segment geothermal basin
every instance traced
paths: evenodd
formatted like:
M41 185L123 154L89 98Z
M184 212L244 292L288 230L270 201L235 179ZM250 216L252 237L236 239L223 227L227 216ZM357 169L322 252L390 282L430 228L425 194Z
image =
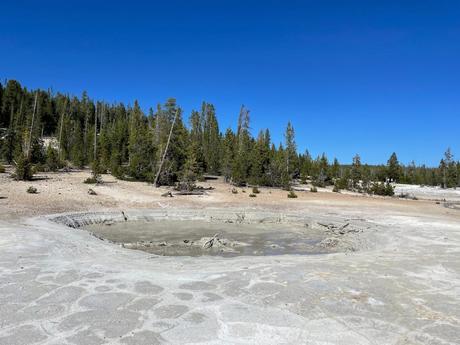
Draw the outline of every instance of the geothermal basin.
M304 225L261 223L245 224L230 222L211 222L203 220L164 220L160 221L131 221L113 223L107 222L87 226L84 228L98 237L121 245L126 248L142 250L154 254L168 256L186 256L219 255L227 257L242 255L271 255L294 254L315 254L330 253L334 249L325 245L326 235L324 231Z

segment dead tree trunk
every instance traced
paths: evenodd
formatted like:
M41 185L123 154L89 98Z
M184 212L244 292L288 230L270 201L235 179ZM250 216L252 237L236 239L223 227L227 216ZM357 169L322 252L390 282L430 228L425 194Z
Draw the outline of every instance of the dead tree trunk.
M62 139L63 123L66 109L67 105L67 100L66 98L64 105L63 111L62 111L60 128L59 137L58 155L60 161L62 159L61 155L61 151L62 143L61 145Z
M88 119L90 115L89 116L89 111L90 110L86 109L85 117L84 134L84 154L85 160L87 163L88 157L88 133L87 135L88 129Z
M163 155L162 159L161 159L159 168L155 177L154 184L156 187L158 182L158 181L162 168L164 161L166 157L170 142L172 134L175 124L178 112L178 110L176 110L172 125L170 131L165 149Z
M94 116L95 121L94 138L94 152L93 161L96 160L97 150L97 103L96 101L95 112L95 118Z
M34 121L37 105L38 95L38 91L36 91L36 92L33 111L31 125L29 136L29 141L27 149L27 158L29 158L31 145L32 143L32 135L34 123Z

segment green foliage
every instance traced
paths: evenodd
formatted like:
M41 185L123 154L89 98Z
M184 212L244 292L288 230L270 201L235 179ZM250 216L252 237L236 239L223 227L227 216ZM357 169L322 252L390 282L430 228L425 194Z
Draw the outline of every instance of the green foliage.
M48 145L46 152L46 170L54 172L58 170L61 166L59 159L57 150L56 150L50 145Z
M1 164L0 165L0 173L5 173L6 171L5 167Z
M268 129L260 131L256 138L251 135L249 110L242 105L236 132L228 128L224 135L220 131L215 107L211 104L203 102L200 109L191 113L188 128L182 122L182 111L172 98L145 114L137 101L132 107L121 104L110 104L90 99L85 92L79 97L38 90L30 91L12 79L0 86L0 158L9 163L26 153L29 162L19 162L18 176L28 178L32 173L31 163L39 170L54 171L62 166L62 162L77 167L92 166L95 175L108 172L120 179L152 182L159 171L159 185L173 185L200 179L205 173L223 175L226 181L238 186L251 185L280 187L289 191L294 179L300 178L303 183L309 181L316 186L326 186L334 184L337 188L361 191L369 190L374 182L387 180L405 183L441 186L448 188L460 186L460 162L454 161L452 153L448 149L438 167L417 166L414 161L406 167L399 162L396 153L392 154L386 164L375 166L365 166L358 155L353 159L352 166L341 165L335 158L331 165L325 153L313 159L308 151L298 155L293 125L289 122L286 127L283 144L278 146L272 143ZM59 150L53 150L42 145L45 137L58 138ZM37 110L33 112L35 97L37 95ZM167 151L166 148L170 132L172 136Z
M350 181L350 170L348 169L346 169L341 177L335 180L334 186L338 188L339 189L349 189Z
M358 154L353 157L353 161L351 171L351 177L350 175L351 180L351 184L353 189L357 189L361 186L359 184L362 177L362 169L360 156Z
M192 146L190 146L189 154L183 168L181 179L179 186L179 190L185 190L192 191L196 186L195 182L200 177L200 171L196 157L196 153Z
M453 155L449 147L444 154L444 158L441 161L439 167L441 178L441 186L444 188L452 188L457 186L459 181L458 174L457 164L453 161Z
M286 168L287 178L290 180L298 175L298 163L297 148L295 140L295 132L291 122L288 122L285 134L285 142L286 148L285 152Z
M387 183L381 182L374 182L376 183L372 183L368 191L372 194L384 196L393 196L394 194L394 188L390 183L386 182Z
M92 164L92 175L83 181L84 183L89 184L97 184L102 183L101 170L98 160L94 160Z
M393 182L397 182L400 181L402 174L402 169L399 163L397 156L395 152L393 152L387 163L387 176L389 180Z
M22 154L21 153L17 159L15 171L15 179L18 180L27 181L32 180L33 176L33 172L32 165L30 160L26 155Z

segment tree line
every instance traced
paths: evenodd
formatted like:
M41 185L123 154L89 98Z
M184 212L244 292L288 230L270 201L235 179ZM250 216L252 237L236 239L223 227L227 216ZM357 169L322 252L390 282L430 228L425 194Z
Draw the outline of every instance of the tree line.
M0 156L3 161L16 166L16 179L28 179L36 171L55 171L69 165L76 167L91 166L95 175L109 173L120 179L146 181L159 185L190 184L208 174L223 175L226 181L238 185L253 185L289 188L294 180L309 181L316 186L335 185L336 189L348 189L376 193L385 193L385 183L392 182L448 187L460 186L460 162L455 161L451 152L447 150L438 167L417 166L413 162L407 166L400 163L394 152L386 163L378 166L362 164L359 155L354 156L352 165L341 165L336 158L330 161L325 154L314 158L308 152L298 153L292 123L287 124L283 143L276 145L272 142L269 130L264 128L254 137L250 130L250 111L243 105L240 110L236 131L229 128L223 131L219 128L215 106L204 101L199 109L193 110L185 122L182 110L173 98L144 113L136 100L132 106L93 100L85 92L79 97L43 90L29 90L13 79L0 85ZM46 143L48 137L54 137L54 141Z

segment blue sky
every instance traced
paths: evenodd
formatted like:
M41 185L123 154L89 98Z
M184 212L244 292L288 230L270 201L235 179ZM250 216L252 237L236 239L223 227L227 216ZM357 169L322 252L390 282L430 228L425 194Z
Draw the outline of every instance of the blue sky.
M425 0L403 1L249 1L79 1L4 1L0 11L0 78L16 79L29 88L47 88L78 95L86 89L92 98L131 103L137 98L144 109L175 96L187 115L204 100L215 104L222 132L229 126L235 127L240 106L244 103L251 111L251 126L255 132L268 126L276 143L280 142L288 119L294 124L299 151L307 149L314 155L324 153L346 163L358 152L367 163L385 163L392 151L396 151L401 161L436 165L449 145L460 160L460 1Z

